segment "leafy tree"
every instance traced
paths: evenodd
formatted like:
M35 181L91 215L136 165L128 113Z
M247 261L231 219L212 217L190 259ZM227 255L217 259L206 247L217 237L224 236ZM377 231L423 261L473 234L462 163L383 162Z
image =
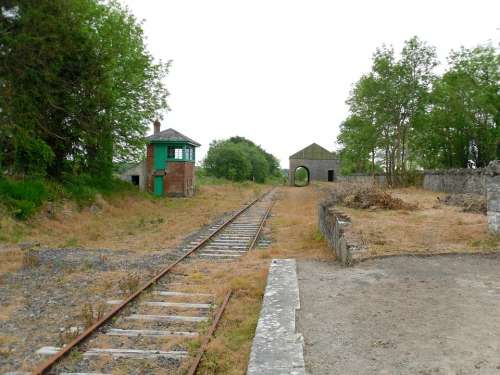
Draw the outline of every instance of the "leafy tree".
M471 159L477 167L485 166L492 160L500 157L500 55L492 46L480 46L471 50L463 48L459 51L451 53L449 59L450 68L436 83L432 92L430 109L424 117L416 135L420 156L419 160L420 164L427 168L452 167L467 167Z
M209 150L203 164L208 174L217 177L225 178L236 181L250 180L258 182L265 182L266 178L272 176L277 176L281 174L280 170L272 164L270 166L269 159L273 163L277 163L277 159L272 155L264 151L261 147L254 144L253 142L242 137L233 137L227 140L213 141L210 145Z
M166 108L166 90L161 80L167 72L168 64L156 64L144 45L142 28L132 15L116 1L80 0L10 0L0 7L0 155L1 168L11 173L46 174L59 177L64 173L88 173L93 176L110 178L113 160L122 161L136 158L143 149L143 139L149 121L162 109Z

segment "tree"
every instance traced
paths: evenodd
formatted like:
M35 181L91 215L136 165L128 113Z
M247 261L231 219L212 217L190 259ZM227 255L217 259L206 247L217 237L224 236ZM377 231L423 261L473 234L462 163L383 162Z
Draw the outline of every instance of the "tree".
M437 63L434 48L427 45L415 37L405 42L399 61L394 55L393 49L385 47L378 48L374 55L372 69L370 73L363 76L355 85L350 97L347 102L350 108L351 115L342 126L338 141L345 149L343 154L352 160L360 158L358 167L365 165L367 158L371 158L372 173L375 169L375 156L378 151L382 151L388 183L397 183L400 175L404 178L407 169L414 159L413 140L414 129L426 107L434 78L433 70Z
M149 123L166 105L167 92L161 80L168 71L168 64L156 63L145 48L142 27L131 14L116 1L103 2L96 0L12 0L0 8L0 144L2 168L14 173L32 174L37 173L59 177L64 173L88 173L94 176L109 178L111 174L113 161L135 160L143 149L143 139Z
M500 55L492 46L480 46L473 49L467 49L463 48L459 51L452 51L449 58L449 69L436 83L432 92L430 109L422 121L422 125L418 130L417 138L420 151L420 163L425 167L431 168L438 167L467 167L470 160L478 167L486 166L491 160L500 158Z
M275 166L270 164L269 160L277 163L277 159L272 155L264 151L261 147L254 144L253 142L242 137L232 137L227 140L217 141L213 141L210 145L208 152L203 164L207 174L236 181L250 180L262 183L271 175L277 176L281 173L279 169L275 170Z

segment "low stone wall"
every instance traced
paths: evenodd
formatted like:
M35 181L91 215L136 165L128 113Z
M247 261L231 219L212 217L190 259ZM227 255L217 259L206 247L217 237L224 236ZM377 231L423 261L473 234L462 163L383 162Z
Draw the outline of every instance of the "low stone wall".
M366 185L372 185L374 180L373 176L372 175L364 174L353 174L348 176L340 175L342 176L337 176L337 181L341 182L345 182L361 184ZM381 185L385 185L386 182L385 175L375 175L375 180L376 184Z
M333 201L325 201L319 204L319 227L320 231L328 242L330 248L334 250L338 261L344 265L348 266L363 258L366 252L367 248L359 242L349 229L351 222L350 218L342 212L336 209Z
M495 234L500 235L500 160L490 162L489 166L485 170L485 180L486 194L487 208L488 226L490 231Z
M485 195L485 169L477 169L461 169L439 170L434 171L430 170L424 172L424 178L423 185L424 189L441 192L464 194L474 194Z

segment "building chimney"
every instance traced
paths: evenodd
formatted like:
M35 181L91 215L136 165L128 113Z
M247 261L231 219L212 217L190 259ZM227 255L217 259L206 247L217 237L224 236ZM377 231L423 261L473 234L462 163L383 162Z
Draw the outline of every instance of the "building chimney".
M158 135L160 132L161 123L160 122L157 118L154 122L154 135Z

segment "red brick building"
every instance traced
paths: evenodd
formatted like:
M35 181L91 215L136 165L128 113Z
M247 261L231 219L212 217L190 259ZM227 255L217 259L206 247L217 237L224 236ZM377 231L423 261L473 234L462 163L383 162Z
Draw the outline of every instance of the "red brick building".
M131 166L126 170L120 174L120 178L138 186L142 190L148 191L158 196L179 196L188 197L194 195L195 172L195 150L200 144L186 136L173 129L160 130L160 123L157 119L154 124L154 134L146 138L147 142L147 149L146 160Z
M194 174L195 162L195 150L200 144L186 136L171 128L166 130L160 131L160 123L157 119L154 124L154 134L146 138L148 142L145 169L145 189L153 193L158 196L181 196L188 197L194 195L195 172Z

